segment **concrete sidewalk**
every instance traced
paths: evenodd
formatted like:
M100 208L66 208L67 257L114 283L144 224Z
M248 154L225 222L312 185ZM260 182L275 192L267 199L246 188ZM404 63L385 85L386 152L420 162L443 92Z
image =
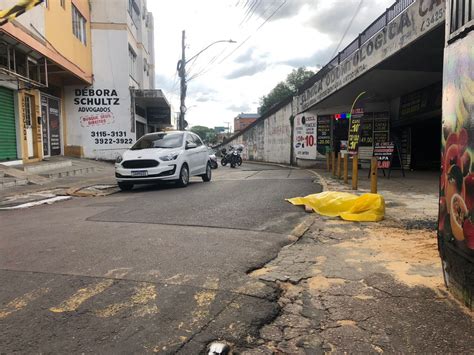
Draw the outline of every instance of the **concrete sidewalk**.
M298 241L284 248L274 260L251 274L255 279L275 285L280 289L281 295L278 302L281 310L276 318L260 330L259 346L243 353L250 354L266 354L283 353L287 354L350 353L471 353L474 346L473 315L448 293L444 285L436 238L437 196L437 174L410 173L406 179L397 176L395 171L392 179L380 179L379 192L386 198L386 219L378 223L356 223L309 214L310 227ZM314 172L326 190L351 191L348 187L319 170ZM368 181L361 177L361 193L368 189Z
M99 186L107 187L110 192L115 192L116 184L114 173L114 165L110 162L71 158L73 164L85 169L87 169L87 174L77 174L56 178L49 178L32 173L27 175L41 178L41 183L16 186L10 188L0 189L0 208L8 208L19 204L35 202L56 196L65 196L79 193L80 190L91 186ZM55 171L46 172L44 175L57 172ZM75 171L74 167L69 170ZM58 173L54 176L60 176ZM19 172L24 174L20 169Z

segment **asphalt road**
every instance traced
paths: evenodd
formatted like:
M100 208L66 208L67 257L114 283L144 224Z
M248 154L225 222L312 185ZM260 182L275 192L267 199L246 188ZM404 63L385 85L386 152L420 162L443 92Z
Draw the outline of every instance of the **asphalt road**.
M255 338L259 327L274 317L278 311L276 303L276 290L269 285L254 280L246 274L275 257L282 246L288 243L288 234L306 216L303 210L287 203L283 199L321 191L319 185L313 182L314 176L306 171L265 165L245 164L237 169L218 167L210 184L195 178L187 188L181 189L168 185L140 187L131 191L98 198L77 198L47 206L38 206L26 210L0 211L0 352L59 352L64 353L113 352L136 353L150 352L199 354L212 340L221 338L243 347Z

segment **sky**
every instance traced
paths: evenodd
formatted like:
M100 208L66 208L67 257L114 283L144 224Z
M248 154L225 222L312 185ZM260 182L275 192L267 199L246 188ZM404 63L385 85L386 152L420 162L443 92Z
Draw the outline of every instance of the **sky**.
M186 59L191 58L213 42L232 39L238 43L214 43L186 65L188 84L186 103L186 119L190 126L203 125L208 127L223 126L232 128L234 118L240 113L256 113L262 97L266 95L294 69L302 67L316 71L327 63L391 5L395 0L180 0L166 1L148 0L148 10L153 13L155 28L155 60L156 88L163 90L174 112L178 112L180 105L180 86L176 68L181 52L182 30L186 35Z

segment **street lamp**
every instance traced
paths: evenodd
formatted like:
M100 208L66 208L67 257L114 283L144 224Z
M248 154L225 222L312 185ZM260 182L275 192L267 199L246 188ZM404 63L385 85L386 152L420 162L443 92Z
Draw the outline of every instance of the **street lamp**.
M178 124L178 130L184 130L188 124L185 125L185 119L186 108L185 103L187 87L186 78L186 66L190 61L194 59L210 47L215 44L224 42L229 43L236 43L236 41L231 40L220 40L213 42L193 56L190 59L186 60L185 55L185 32L183 29L182 34L182 58L178 61L177 65L177 69L180 79L181 77L180 94L180 112Z

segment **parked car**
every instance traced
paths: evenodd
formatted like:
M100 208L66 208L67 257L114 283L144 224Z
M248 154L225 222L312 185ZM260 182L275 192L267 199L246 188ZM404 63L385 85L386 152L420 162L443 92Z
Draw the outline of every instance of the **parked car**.
M208 147L209 159L211 166L212 169L217 169L218 167L218 163L216 155L216 153L212 148Z
M206 182L211 181L211 166L209 160L208 149L197 135L191 132L183 131L172 131L168 132L162 132L150 133L143 136L128 150L123 153L123 155L117 158L115 166L115 174L118 185L122 190L131 190L135 184L141 184L154 183L158 181L175 181L178 186L183 187L187 186L189 182L190 176L200 176Z

